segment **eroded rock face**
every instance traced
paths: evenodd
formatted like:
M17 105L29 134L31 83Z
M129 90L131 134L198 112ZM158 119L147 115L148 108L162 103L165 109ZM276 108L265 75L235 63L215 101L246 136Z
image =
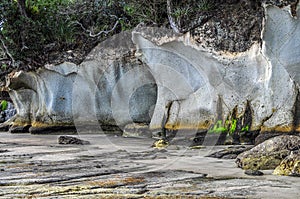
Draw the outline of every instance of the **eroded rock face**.
M100 126L111 126L116 125L121 126L133 122L149 122L151 118L151 110L156 102L157 90L154 79L147 66L134 57L135 47L131 40L131 33L125 32L103 42L90 53L86 59L81 65L77 65L70 63L65 63L55 66L46 66L35 72L26 72L20 71L10 76L10 80L7 86L10 90L10 94L18 113L17 117L14 122L14 126L26 126L31 125L31 131L36 133L45 131L47 129L60 130L55 127L65 127L69 131L71 126L81 127L94 126L101 130Z
M290 7L280 8L272 6L266 6L266 19L263 34L262 48L257 44L252 45L251 49L243 53L234 54L228 53L212 52L203 47L188 33L184 35L178 35L156 30L152 28L137 28L133 34L133 40L138 47L141 58L150 68L156 79L158 86L158 102L150 125L152 129L159 128L163 122L167 129L206 129L219 119L224 122L232 117L233 110L237 107L236 119L245 114L248 102L251 110L251 131L260 130L264 132L292 132L299 125L295 120L295 105L297 107L298 83L292 71L286 69L292 67L295 73L299 68L300 59L297 55L299 51L297 47L299 35L299 20L292 17L290 13ZM288 61L281 61L281 57ZM222 105L217 105L220 100ZM281 27L281 23L286 24Z
M8 86L18 112L14 125L21 126L31 125L35 128L39 128L55 126L76 126L77 130L86 125L95 126L114 126L122 128L126 125L132 123L150 123L151 131L159 131L163 128L181 133L185 130L207 130L219 121L223 124L237 120L240 126L250 132L294 132L299 126L299 82L298 73L300 61L299 50L300 19L292 18L290 7L279 8L272 6L265 6L265 21L262 34L262 43L251 42L251 48L243 52L235 53L208 48L199 42L197 37L190 32L178 35L168 29L138 27L133 33L123 33L105 41L97 46L80 65L66 63L56 66L48 66L35 72L18 72L11 75Z
M286 135L282 136L278 136L270 139L256 146L250 150L242 153L238 156L236 160L236 164L241 168L247 170L247 169L256 170L260 170L275 169L279 165L280 165L282 160L291 154L291 151L299 150L300 142L300 137L291 135ZM287 165L286 162L289 162L291 158L295 160L294 157L290 157L282 164ZM281 167L275 171L279 173ZM280 171L283 172L283 170Z

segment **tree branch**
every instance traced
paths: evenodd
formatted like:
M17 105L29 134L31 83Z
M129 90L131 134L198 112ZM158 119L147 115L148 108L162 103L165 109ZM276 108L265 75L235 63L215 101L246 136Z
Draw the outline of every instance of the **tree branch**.
M80 25L83 30L87 32L88 32L90 37L97 37L101 35L102 34L108 34L116 29L117 25L119 24L119 20L117 20L112 28L113 29L101 31L96 34L93 33L93 31L86 29L80 22L76 21L73 23Z
M11 65L14 66L15 66L15 61L13 57L10 53L6 45L5 46L4 37L1 31L0 33L0 38L2 46L1 47L4 51L6 55L11 61Z

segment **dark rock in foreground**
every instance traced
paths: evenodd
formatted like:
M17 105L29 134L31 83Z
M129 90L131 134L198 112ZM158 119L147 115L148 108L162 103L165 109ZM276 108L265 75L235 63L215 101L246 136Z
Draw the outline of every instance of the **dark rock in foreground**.
M230 147L229 147L220 151L218 151L207 156L208 157L218 158L227 159L234 159L240 154L252 148L250 147L252 146L232 146Z
M83 145L87 145L91 143L89 141L85 141L77 138L76 137L66 136L60 136L58 139L58 143L61 144L72 144Z
M236 163L240 168L245 169L257 170L262 169L275 169L281 162L285 158L290 155L292 151L297 151L300 147L300 136L286 135L284 136L278 136L270 139L258 145L250 150L243 153L238 156L236 160Z
M258 170L246 170L245 173L247 175L257 176L261 176L265 174L264 173Z

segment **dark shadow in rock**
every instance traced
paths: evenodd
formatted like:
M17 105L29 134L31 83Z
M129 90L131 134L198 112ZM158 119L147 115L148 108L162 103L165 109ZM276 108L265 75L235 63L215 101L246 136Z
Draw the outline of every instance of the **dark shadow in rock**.
M260 176L264 175L264 173L258 170L245 170L244 174L245 173L247 175L256 176Z
M10 152L8 151L10 150L4 149L0 149L0 153Z
M9 131L9 129L11 125L6 123L1 123L0 126L0 131L5 131L5 132Z
M220 151L218 151L207 156L206 157L220 158L223 159L235 159L237 156L245 151L249 150L254 146L232 146L230 147L229 147Z
M74 126L51 126L47 127L31 127L29 128L29 132L32 134L53 134L58 133L62 134L63 133L69 133L76 134L77 132L76 127Z
M12 133L29 133L29 129L31 126L32 125L27 125L25 126L12 126L9 128L9 132Z

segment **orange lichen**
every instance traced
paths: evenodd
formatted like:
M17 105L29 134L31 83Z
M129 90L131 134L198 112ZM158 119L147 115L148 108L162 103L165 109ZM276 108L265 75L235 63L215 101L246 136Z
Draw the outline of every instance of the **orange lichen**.
M67 126L72 126L72 124L68 123L57 123L53 124L38 122L36 121L31 123L32 127L40 128L47 127L62 126L66 127Z
M292 125L281 125L283 126L270 127L272 128L268 127L264 127L266 126L261 127L261 132L279 132L288 133L293 131L294 130L294 126Z
M109 179L100 181L91 181L87 183L92 186L108 187L112 187L124 185L130 185L137 184L145 182L145 179L140 177L126 177L128 178L121 179L117 178L113 179Z
M133 177L129 177L124 179L123 178L123 182L127 184L136 184L145 182L145 179L143 178L138 177L138 178Z
M205 121L207 122L195 123L197 124L182 123L178 122L174 124L167 123L165 126L166 129L174 130L178 130L183 129L181 130L187 129L185 130L202 129L209 129L209 128L213 123L210 121Z

